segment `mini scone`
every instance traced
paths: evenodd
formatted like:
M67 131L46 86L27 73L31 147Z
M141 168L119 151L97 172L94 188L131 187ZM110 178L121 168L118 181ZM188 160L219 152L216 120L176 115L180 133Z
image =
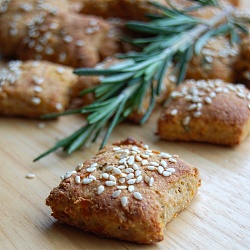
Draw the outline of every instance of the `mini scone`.
M16 58L22 60L34 59L39 60L46 60L74 67L92 67L106 56L112 55L118 52L121 52L120 48L121 44L117 40L112 34L114 27L102 18L94 16L81 15L63 7L65 5L61 4L56 8L52 7L44 1L32 1L26 2L14 0L7 5L5 10L0 13L0 48L4 48L1 52L4 56ZM107 51L102 48L108 47Z
M234 69L235 65L238 61L240 57L239 45L232 46L228 38L224 37L218 37L214 38L211 38L201 51L201 55L193 56L188 66L187 74L186 79L194 79L198 80L203 79L220 79L227 82L235 82L236 74L237 74Z
M187 207L197 192L200 182L199 173L197 168L193 167L179 159L177 155L171 155L168 153L152 150L146 145L142 143L138 143L132 139L128 139L116 143L100 151L97 155L81 164L76 169L76 171L71 171L62 176L62 180L58 187L54 188L46 200L46 204L52 208L52 216L60 221L94 233L100 236L147 244L159 242L164 239L164 229L167 223L171 221L180 211Z
M163 109L158 122L158 133L161 138L172 141L189 141L204 142L223 145L236 145L243 141L250 132L250 92L243 84L236 84L226 83L221 80L201 80L197 81L193 80L188 80L182 84L174 91L170 94L171 98L167 105Z
M20 116L24 117L37 118L44 114L63 111L68 107L74 87L78 82L78 76L74 75L72 68L44 61L34 61L30 60L25 62L17 61L11 61L6 65L0 69L0 115L11 116Z

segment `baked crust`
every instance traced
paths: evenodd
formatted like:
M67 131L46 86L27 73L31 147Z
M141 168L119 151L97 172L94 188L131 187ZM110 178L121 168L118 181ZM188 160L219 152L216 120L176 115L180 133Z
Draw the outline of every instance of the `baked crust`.
M172 100L164 108L160 116L158 123L158 133L161 138L172 141L188 141L205 142L223 145L236 145L243 141L250 132L250 91L243 85L226 83L220 80L202 80L198 81L188 80L176 89L178 90L171 93Z
M67 173L58 187L54 188L46 200L46 204L51 207L53 216L57 219L63 222L94 233L100 236L147 244L158 242L164 239L164 229L166 224L182 210L187 207L195 195L200 184L200 180L198 170L184 162L176 156L149 150L147 146L142 143L138 143L131 139L118 142L102 150L95 156L77 167L77 171L72 171Z

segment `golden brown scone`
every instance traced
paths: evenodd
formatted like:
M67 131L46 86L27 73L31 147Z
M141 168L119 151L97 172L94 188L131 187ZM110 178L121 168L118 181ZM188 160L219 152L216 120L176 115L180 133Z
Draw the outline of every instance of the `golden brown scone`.
M181 160L176 156L161 152L150 150L147 145L135 142L132 138L116 143L100 151L97 155L81 164L77 167L77 171L73 171L66 173L60 185L52 190L45 203L52 208L52 215L60 221L94 233L100 236L147 244L161 241L164 237L164 229L167 223L171 221L180 211L187 207L195 195L200 184L199 174L197 168L191 166Z
M112 55L118 52L122 52L120 48L120 42L112 33L114 28L110 23L99 17L83 15L78 14L65 8L61 8L64 4L59 5L56 10L52 7L41 8L38 1L31 1L28 3L21 1L13 0L8 6L6 10L0 15L0 43L1 53L6 56L13 57L23 60L33 59L40 60L46 60L74 67L89 67L93 66L100 61L106 56Z
M188 141L205 142L223 145L235 145L240 143L246 138L250 131L250 92L243 84L234 84L226 83L220 80L202 80L196 81L192 80L188 80L180 86L176 90L171 93L172 100L166 106L163 110L159 119L158 126L158 133L161 138L172 141Z
M68 106L72 95L72 91L78 82L78 76L74 75L72 68L44 61L34 61L30 60L25 62L17 61L11 61L4 67L0 67L0 115L11 116L19 116L24 117L37 118L44 114L49 113L64 111Z
M239 45L232 46L229 40L225 37L218 37L214 38L211 38L201 51L201 55L194 55L190 62L188 66L187 74L186 79L195 79L197 80L202 79L221 79L227 82L235 82L237 72L235 72L234 68L239 59Z

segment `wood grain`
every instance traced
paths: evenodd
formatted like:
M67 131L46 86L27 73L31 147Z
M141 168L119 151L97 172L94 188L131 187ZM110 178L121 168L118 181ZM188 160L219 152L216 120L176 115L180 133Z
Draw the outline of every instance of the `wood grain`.
M143 127L130 124L123 124L116 128L108 143L131 136L148 144L153 148L179 155L183 160L196 166L201 170L202 185L198 194L188 208L180 213L172 222L167 225L164 241L155 245L143 246L126 242L108 239L103 239L69 226L58 223L50 215L50 208L45 206L45 200L52 188L60 182L59 176L72 169L79 163L97 153L99 142L86 149L76 152L70 157L64 155L59 152L51 155L36 163L31 162L35 157L54 144L56 140L64 137L83 123L83 118L78 116L61 118L55 121L47 121L44 129L37 126L42 121L0 117L0 202L0 249L80 249L84 250L107 249L111 250L116 249L208 249L249 249L250 243L250 156L249 152L250 146L250 137L238 147L225 147L196 143L173 143L160 140L155 134L157 114L156 112L149 122ZM25 178L26 174L32 172L37 176L33 179ZM249 1L245 0L244 6L250 6Z

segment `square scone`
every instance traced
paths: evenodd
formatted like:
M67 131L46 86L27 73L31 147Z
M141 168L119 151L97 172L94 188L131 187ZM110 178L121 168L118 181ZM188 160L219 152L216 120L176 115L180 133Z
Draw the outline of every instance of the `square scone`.
M145 244L155 243L163 240L165 226L169 222L182 210L189 205L191 201L197 192L200 182L199 173L197 168L193 167L179 159L177 155L171 155L168 153L152 150L146 145L129 138L129 139L115 143L112 145L103 149L92 158L77 166L76 170L68 172L62 177L62 180L58 187L54 188L46 200L46 204L52 208L52 216L60 221L94 233L99 236L113 238Z
M170 94L171 98L162 111L158 123L158 133L161 138L172 141L187 141L204 142L223 145L237 145L245 139L249 133L250 129L250 92L243 84L236 84L226 83L221 80L188 80L182 84L174 91Z

